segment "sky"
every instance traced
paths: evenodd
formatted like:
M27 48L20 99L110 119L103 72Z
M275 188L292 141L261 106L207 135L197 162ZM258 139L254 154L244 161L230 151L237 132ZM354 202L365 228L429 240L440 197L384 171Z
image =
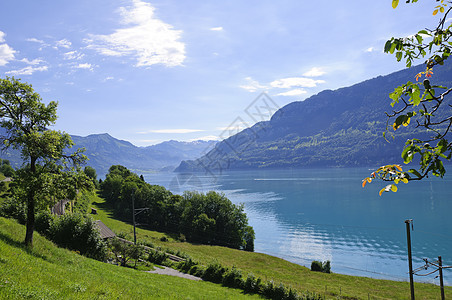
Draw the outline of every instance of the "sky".
M393 56L383 53L384 43L390 38L408 36L422 29L435 28L440 16L431 16L437 1L430 0L408 5L402 0L397 9L392 9L391 1L359 0L345 1L267 0L235 1L165 0L53 0L0 0L0 78L13 76L31 84L45 102L58 101L58 120L52 128L74 135L86 136L90 134L107 133L116 138L128 141L138 146L147 146L168 140L190 141L197 140L221 140L237 130L269 118L274 110L294 101L302 101L323 90L349 86L380 75L385 75L404 68L404 63L397 63ZM272 108L258 117L250 112L250 107L263 113L270 102Z

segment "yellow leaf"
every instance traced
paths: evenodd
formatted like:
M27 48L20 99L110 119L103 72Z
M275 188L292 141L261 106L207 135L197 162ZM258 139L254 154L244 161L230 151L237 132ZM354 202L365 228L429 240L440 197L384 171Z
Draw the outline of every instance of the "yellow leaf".
M408 117L406 121L401 124L405 127L407 127L410 123L410 119L412 119Z
M393 192L397 192L398 189L396 185L392 184L394 185L391 185L391 191Z
M402 172L402 169L400 165L394 165L394 167L395 167L400 171Z
M444 7L441 7L440 10L441 13L444 13Z
M364 188L367 182L367 181L365 178L362 183L362 187Z
M397 184L399 183L400 179L396 178L395 180L394 178L394 183Z
M406 184L408 183L408 179L407 178L403 178L402 181L403 182Z
M433 11L433 15L435 16L438 12L438 9L437 9Z
M385 190L385 188L381 189L379 192L379 196L383 195L382 194Z
M394 9L398 6L399 0L393 0L392 2L392 6Z

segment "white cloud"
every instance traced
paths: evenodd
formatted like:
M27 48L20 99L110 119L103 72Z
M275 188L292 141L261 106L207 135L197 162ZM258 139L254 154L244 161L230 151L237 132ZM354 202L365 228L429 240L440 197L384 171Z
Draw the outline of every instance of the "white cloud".
M76 66L75 67L75 68L82 69L86 69L93 70L93 68L91 64L87 63L82 63L84 64L79 64Z
M192 133L197 132L201 132L205 130L191 129L161 129L159 130L150 130L146 132L139 132L140 134L155 133L164 133L169 134L173 133L178 134Z
M41 40L34 38L28 38L27 41L32 42L43 44L45 44L45 42Z
M177 66L181 65L185 59L185 44L179 41L182 31L178 30L174 30L172 26L154 17L154 8L148 3L138 0L133 0L133 7L121 7L120 12L122 17L122 21L127 27L118 29L113 33L109 35L90 35L90 38L85 40L89 48L107 56L133 56L137 61L136 66L150 66L156 64L162 64L166 66Z
M18 70L14 70L6 72L4 74L16 76L17 75L31 75L35 72L40 72L49 70L47 66L34 67L32 66L28 66L26 67Z
M66 39L63 39L58 41L55 43L57 50L59 48L64 48L69 49L71 47L72 43Z
M66 60L78 60L82 59L85 55L84 54L77 51L70 51L63 54L63 58Z
M14 49L5 43L6 44L0 44L0 66L2 66L6 65L9 61L14 60L15 56L13 55L17 52ZM0 43L4 43L6 34L4 32L0 31Z
M370 52L368 53L373 52L375 51L375 48L374 47L370 47L366 49L366 52Z
M0 66L3 66L7 64L7 63L15 58L14 54L16 51L12 48L6 44L0 44Z
M43 62L45 62L41 59L35 59L31 60L31 61L26 58L24 58L19 61L22 62L23 62L29 65L38 65Z
M107 77L102 81L105 82L106 82L110 80L113 80L115 78L113 76L109 76Z
M298 77L292 77L288 78L285 78L277 80L274 81L270 83L271 86L275 88L283 88L302 87L316 87L318 84L326 82L323 80L315 80L310 78Z
M307 91L303 89L295 89L285 92L277 94L277 96L296 96L304 94L308 93L307 92Z
M213 27L209 29L212 31L223 31L223 27L219 26L220 27Z
M192 142L201 140L204 141L210 141L212 140L217 141L222 139L218 136L212 135L208 135L210 136L205 136L192 139L187 140L190 142Z
M267 89L268 87L264 85L261 85L258 81L254 80L250 77L246 77L245 79L247 82L246 84L238 86L250 92L254 92L258 90Z
M308 71L307 72L303 74L303 76L310 77L318 77L324 75L326 72L322 70L323 69L316 67L314 67Z

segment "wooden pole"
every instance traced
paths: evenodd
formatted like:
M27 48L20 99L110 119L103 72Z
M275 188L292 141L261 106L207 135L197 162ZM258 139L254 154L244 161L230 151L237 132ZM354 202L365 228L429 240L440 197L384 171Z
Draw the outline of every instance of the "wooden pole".
M413 271L412 262L411 243L410 228L410 224L412 221L412 219L408 219L410 220L405 220L406 226L407 237L408 255L409 268L410 284L411 300L413 300L415 299L414 290L414 286Z
M444 286L443 280L442 263L442 257L440 256L438 256L439 273L440 279L441 296L441 298L443 300L445 299Z

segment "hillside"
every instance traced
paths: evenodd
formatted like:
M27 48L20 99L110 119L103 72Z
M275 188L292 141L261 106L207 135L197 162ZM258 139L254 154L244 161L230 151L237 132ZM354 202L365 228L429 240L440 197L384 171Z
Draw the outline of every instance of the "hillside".
M419 66L371 79L352 86L335 90L326 90L305 100L291 103L278 110L269 121L259 123L217 144L213 150L196 161L183 161L176 170L178 172L226 169L275 168L296 167L333 167L366 166L401 162L400 153L407 138L425 134L411 127L398 130L394 140L389 137L390 143L384 140L383 133L386 127L387 119L385 112L391 110L389 95L397 86L407 82L410 78L414 81L415 75L423 70L424 66ZM432 84L452 85L452 65L449 64L436 69ZM441 78L443 82L435 82L434 78ZM448 113L452 113L451 107Z
M201 281L193 281L177 277L157 275L104 263L86 258L68 250L56 247L53 243L43 238L39 234L35 234L34 250L27 250L22 245L22 239L25 234L25 227L10 219L0 218L0 299L181 299L258 299L257 295L245 295L239 290L227 288L212 283Z

